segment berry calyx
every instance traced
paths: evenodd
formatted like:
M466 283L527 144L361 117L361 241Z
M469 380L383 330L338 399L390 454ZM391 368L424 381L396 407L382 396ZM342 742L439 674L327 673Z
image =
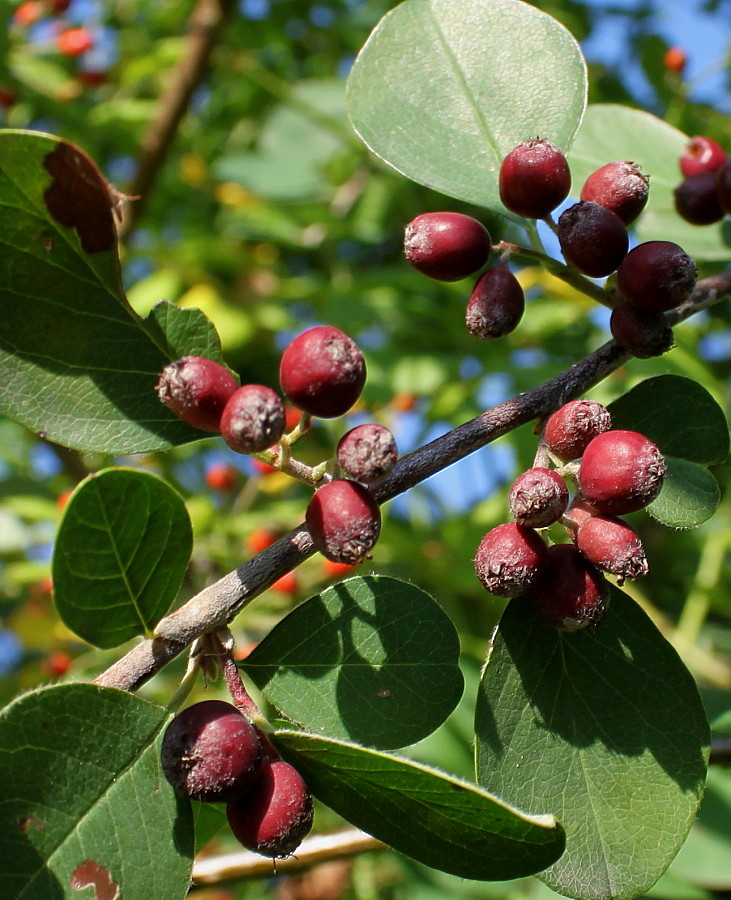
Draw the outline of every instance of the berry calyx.
M715 140L706 136L694 136L690 140L679 157L679 165L684 178L703 172L716 172L724 163L727 157L725 151Z
M645 310L666 311L676 307L689 297L695 286L697 274L693 260L679 245L668 241L648 241L637 246L628 253L619 267L617 275L618 288L623 296L637 307Z
M405 227L404 252L410 264L423 274L440 281L453 282L471 276L486 264L491 251L491 238L484 226L475 218L463 214L447 212L433 212L419 215Z
M512 516L521 524L535 528L547 527L557 521L564 513L569 501L569 492L564 480L556 471L543 467L533 467L520 475L512 485L509 497L509 504Z
M544 440L551 453L561 461L566 462L579 458L591 440L598 435L609 430L612 424L610 412L601 404L593 400L579 399L567 403L549 417L544 428Z
M635 530L620 518L600 515L588 517L579 527L576 533L576 546L587 559L600 569L616 576L620 585L628 578L633 579L647 573L648 565L641 539Z
M205 475L206 484L215 491L226 492L232 491L238 485L241 475L240 471L230 463L221 461L221 462L212 463L208 468Z
M671 349L674 342L673 330L668 323L664 313L639 309L629 302L620 302L612 311L609 324L612 335L619 345L636 357L642 359L659 356Z
M649 177L642 174L639 165L629 161L615 161L602 166L588 177L581 191L580 199L598 204L614 213L627 225L633 222L640 214L646 205L649 194Z
M579 485L583 498L601 514L621 515L641 509L653 501L660 491L667 469L665 461L658 447L649 439L638 432L626 430L611 430L597 436L588 445L582 457L578 478Z
M242 845L256 853L273 858L285 858L291 855L311 829L313 818L313 804L311 795L301 775L289 764L281 760L275 760L262 763L256 783L246 794L229 802L226 811L229 824L234 835Z
M682 218L692 224L699 225L707 225L720 221L725 214L720 202L717 187L717 174L713 172L700 172L688 177L674 189L674 203L676 211Z
M188 356L171 363L163 369L156 388L161 401L173 412L192 426L208 432L218 432L220 428L220 421L225 405L238 386L235 376L221 364L202 357Z
M609 599L608 585L603 575L573 544L557 544L548 549L546 560L539 577L530 592L530 597L534 607L548 623L561 630L572 632L590 627L595 628L600 622L606 610Z
M500 263L483 274L476 283L467 305L465 317L467 327L470 333L483 340L497 338L507 335L517 327L525 311L525 299L523 290L518 280L505 263Z
M547 547L542 537L534 529L518 523L505 523L495 527L485 534L478 546L474 562L476 574L485 589L495 596L511 599L524 594L534 583L546 558Z
M381 514L378 505L364 486L348 479L337 479L318 488L307 507L305 519L315 547L324 556L334 562L354 564L363 560L378 540L381 526Z
M557 232L562 252L567 262L579 271L591 277L604 277L615 271L626 255L629 244L629 239L626 227L621 219L610 210L593 202L582 201L565 210L559 218Z
M347 412L358 399L365 383L366 375L365 360L355 341L335 327L324 325L309 329L292 341L283 352L280 365L280 382L283 392L296 407L311 415L323 418L335 418Z
M376 423L366 423L350 430L339 441L336 452L338 464L348 478L367 484L378 481L390 473L398 458L397 446L392 432L384 426Z
M275 391L263 385L249 384L238 388L231 396L227 402L220 419L220 428L223 438L230 447L240 453L250 453L261 452L279 441L285 431L285 415L284 404Z
M560 149L547 140L537 138L520 143L509 152L502 162L499 175L499 190L502 203L510 211L528 218L544 218L568 196L571 184L571 176L567 161Z
M255 728L237 708L223 701L206 700L187 707L172 720L164 735L161 752L161 763L166 778L178 792L194 800L209 802L226 802L250 789L258 781L261 759L261 745Z

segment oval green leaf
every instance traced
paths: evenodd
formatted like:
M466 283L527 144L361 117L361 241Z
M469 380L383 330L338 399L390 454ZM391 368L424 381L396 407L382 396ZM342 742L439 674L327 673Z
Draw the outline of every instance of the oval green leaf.
M567 896L584 900L628 900L641 895L658 879L682 845L696 815L703 792L710 731L697 688L681 659L635 602L613 587L610 607L596 634L560 632L545 623L526 601L511 601L502 617L483 678L476 709L476 756L478 779L483 786L521 808L533 812L550 809L565 826L567 841L565 854L540 877L549 887Z
M164 481L156 476L137 470L119 468L103 470L82 482L69 501L57 535L52 570L55 604L64 623L90 644L104 648L114 647L137 635L149 634L170 605L180 586L192 549L192 527L183 499Z
M579 47L572 35L552 17L519 0L407 0L388 13L375 28L353 65L347 84L348 111L355 130L370 149L406 177L453 197L505 212L499 200L498 177L501 160L519 142L539 135L565 150L570 146L586 104L586 66Z
M284 618L243 662L241 666L279 711L305 728L375 747L394 748L417 742L435 730L453 710L462 695L463 680L459 665L459 639L453 623L436 601L418 587L389 577L370 576L350 578L307 600Z
M703 465L672 457L665 457L668 469L660 494L647 508L650 515L665 525L678 528L689 528L697 526L712 517L718 507L721 494L719 485L715 478Z
M274 735L274 742L284 757L300 771L313 794L353 824L402 853L433 868L468 879L499 880L520 877L538 872L556 860L564 849L564 835L561 827L551 815L528 816L474 785L420 764L348 743L297 732L283 731Z

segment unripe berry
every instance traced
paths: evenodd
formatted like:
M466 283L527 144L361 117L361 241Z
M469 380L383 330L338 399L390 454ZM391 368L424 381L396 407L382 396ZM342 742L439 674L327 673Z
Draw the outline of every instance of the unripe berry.
M658 447L650 440L638 432L625 430L612 430L599 435L591 441L584 452L581 462L578 479L583 498L601 514L620 515L641 509L653 501L660 491L666 471L665 461Z
M618 288L625 298L639 308L646 310L665 311L676 307L689 297L695 286L697 273L693 260L679 245L668 241L648 241L637 246L628 253L619 267L617 275Z
M726 154L723 148L713 139L705 136L694 136L690 140L679 157L680 170L685 178L703 172L715 172L726 162Z
M354 564L365 558L380 536L381 516L379 506L365 487L351 480L339 479L319 487L309 502L306 512L306 523L312 537L314 546L327 558L335 562Z
M510 211L529 218L544 218L568 196L571 184L570 170L565 157L559 148L548 141L537 138L520 143L508 153L502 162L499 177L499 190L502 203Z
M579 271L592 277L604 277L615 271L625 257L629 244L629 239L626 227L620 218L608 209L593 202L582 201L563 211L559 219L557 232L562 252L567 262Z
M635 530L620 518L600 515L587 518L579 527L576 534L576 545L583 555L598 568L616 576L620 585L627 578L633 579L647 573L648 566L641 539Z
M478 547L474 561L476 573L485 590L496 596L511 599L525 593L535 581L546 557L547 547L541 536L533 529L517 523L504 523L490 530L482 539Z
M166 731L162 742L161 761L166 778L178 792L194 800L209 802L226 802L250 789L258 779L261 759L261 746L256 730L244 715L231 704L217 700L206 700L186 708L173 719Z
M597 568L583 556L573 544L558 544L549 548L544 566L536 583L530 592L530 598L535 608L550 624L559 629L572 632L589 627L595 628L600 622L607 608L609 597L607 582Z
M544 431L544 441L551 452L563 463L581 457L586 447L593 438L611 428L611 416L606 407L596 401L580 399L568 402L550 416L546 423Z
M644 359L659 356L672 348L674 342L673 331L668 323L664 313L660 312L642 310L628 302L620 302L612 311L610 318L610 330L617 343L638 358Z
M245 848L262 855L274 858L284 858L291 855L311 829L313 818L313 807L312 798L302 777L289 763L279 760L265 762L262 766L256 784L246 794L231 801L227 806L227 818L233 834Z
M282 389L293 404L310 415L326 418L338 417L347 412L359 397L365 383L366 375L365 361L362 353L354 341L340 330L331 326L323 325L309 329L292 341L283 352L280 365L280 381Z
M676 211L682 218L692 224L699 225L708 225L719 221L725 216L719 198L717 187L717 173L711 172L700 172L687 178L674 189L674 203Z
M405 227L404 248L405 256L414 268L431 278L447 282L457 281L474 274L487 262L491 249L491 238L484 226L474 218L463 214L447 212L435 212L419 215Z
M490 269L479 278L473 290L467 305L465 317L468 331L483 340L502 337L513 331L520 321L525 309L525 301L523 289L515 276L505 264L501 263Z
M727 160L719 169L716 174L716 186L718 199L721 206L725 213L731 213L731 160Z
M588 177L581 191L580 199L598 204L614 213L627 225L633 222L640 214L646 205L649 194L649 178L642 174L639 165L629 161L614 161L603 166Z
M557 521L565 512L569 499L569 492L564 480L556 471L543 467L533 467L520 475L513 484L509 496L509 504L512 516L521 524L535 528L547 527Z
M261 452L279 441L285 429L285 413L282 401L275 391L268 387L256 384L249 384L238 388L231 396L225 406L220 421L221 434L228 445L238 453L250 453Z
M336 452L338 463L347 477L359 482L369 484L384 478L393 469L398 457L396 442L392 432L384 426L376 423L368 423L353 428L340 439Z
M215 432L220 431L220 421L223 410L228 400L238 387L236 379L232 373L222 365L206 358L194 356L188 356L171 363L163 369L157 387L158 394L163 403L173 412L189 424L204 431Z

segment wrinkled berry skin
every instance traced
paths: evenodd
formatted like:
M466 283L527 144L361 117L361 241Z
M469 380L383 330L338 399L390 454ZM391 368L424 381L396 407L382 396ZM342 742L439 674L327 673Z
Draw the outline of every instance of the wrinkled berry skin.
M379 507L367 489L359 483L346 479L337 479L318 488L308 504L305 520L316 549L333 562L355 564L364 559L377 541L380 534L381 516Z
M219 432L221 415L228 400L238 387L237 380L231 372L219 363L202 357L188 356L171 363L164 368L157 385L157 392L162 402L173 412L192 426L208 432Z
M567 508L569 500L569 491L563 478L556 471L543 467L533 467L520 475L512 485L509 496L509 504L512 516L521 524L535 528L546 527L559 520Z
M378 481L388 475L397 461L398 453L395 438L389 429L377 423L366 423L352 429L341 438L337 447L336 454L339 465L348 478L367 484Z
M562 462L567 462L581 457L589 442L599 434L609 430L612 424L610 412L603 405L595 401L584 399L578 399L567 403L549 417L544 428L544 440L550 451Z
M241 387L230 397L223 411L220 422L221 434L228 445L237 452L247 454L263 451L279 441L285 429L285 412L283 403L277 393L268 387L256 384L249 384Z
M628 578L632 579L647 574L648 565L641 539L635 530L621 519L613 516L590 516L580 525L576 533L576 545L583 555L598 568L616 576L620 585Z
M697 274L693 260L679 245L668 241L650 241L638 245L627 254L618 269L617 278L618 287L624 298L642 310L665 311L675 308L688 298L695 286Z
M490 530L482 539L478 547L474 561L476 574L483 586L489 593L502 598L511 599L524 594L536 580L546 556L547 547L542 537L533 529L517 523L504 523Z
M716 173L716 186L718 199L721 206L725 213L731 213L731 160L727 160Z
M350 409L361 394L366 378L366 367L363 355L355 342L340 330L331 326L323 325L311 328L294 339L285 349L280 362L280 382L283 392L296 407L311 415L323 418L334 418L342 415Z
M452 282L471 276L486 264L491 251L491 238L484 226L474 218L463 214L447 212L433 212L419 215L406 226L404 241L404 253L410 264L424 275L439 281Z
M611 430L597 436L588 445L582 457L578 478L579 485L583 498L601 514L621 515L644 508L656 498L662 486L667 467L659 448L650 440L637 432L625 430Z
M664 313L639 309L631 303L621 302L612 311L610 318L610 330L617 343L638 358L642 359L660 356L672 348L674 341L673 331L666 318Z
M587 178L580 195L581 200L595 203L609 210L619 217L626 226L636 220L646 205L649 195L649 178L642 174L639 166L629 161L616 161L606 164L594 172Z
M251 851L273 858L286 858L294 852L311 829L313 818L313 806L311 794L300 774L289 764L281 760L265 761L262 766L256 783L248 793L229 802L227 806L227 818L232 831L241 844Z
M596 628L603 617L609 601L608 585L603 575L573 544L558 544L549 548L546 561L539 578L530 592L530 598L536 610L552 625L561 630L573 632L587 628Z
M533 139L519 144L509 152L502 162L499 177L499 190L502 203L509 211L528 218L544 218L568 196L571 184L570 170L565 157L560 149L547 140Z
M579 271L591 277L604 277L615 271L627 254L629 239L626 227L621 219L611 211L596 203L582 201L563 211L559 219L557 232L562 252L567 262Z
M704 172L715 172L723 165L727 158L724 150L714 139L704 136L694 136L689 141L679 158L680 170L685 178Z
M688 177L674 189L674 203L676 211L684 220L696 225L708 225L720 221L725 214L720 202L717 187L717 174L713 172L701 172Z
M261 760L261 745L255 729L244 715L231 704L217 700L206 700L186 708L173 719L164 735L161 752L161 764L167 779L178 792L194 800L209 802L227 802L250 788L258 779Z
M467 327L470 333L483 340L502 337L512 332L520 322L525 309L525 299L523 289L515 276L505 264L499 264L483 274L476 283L467 305L465 317Z

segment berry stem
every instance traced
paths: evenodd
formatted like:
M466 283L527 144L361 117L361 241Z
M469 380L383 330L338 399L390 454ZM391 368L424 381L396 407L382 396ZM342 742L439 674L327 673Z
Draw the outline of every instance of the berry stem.
M261 713L244 686L239 670L232 656L230 646L232 641L229 629L222 629L207 636L218 660L223 676L232 699L235 706L245 712L249 718L257 722L262 719ZM225 643L221 637L223 633L228 639Z
M202 639L200 638L194 641L191 646L187 665L185 673L175 693L167 705L168 710L172 713L176 713L181 709L194 687L197 680L201 664L201 647Z

